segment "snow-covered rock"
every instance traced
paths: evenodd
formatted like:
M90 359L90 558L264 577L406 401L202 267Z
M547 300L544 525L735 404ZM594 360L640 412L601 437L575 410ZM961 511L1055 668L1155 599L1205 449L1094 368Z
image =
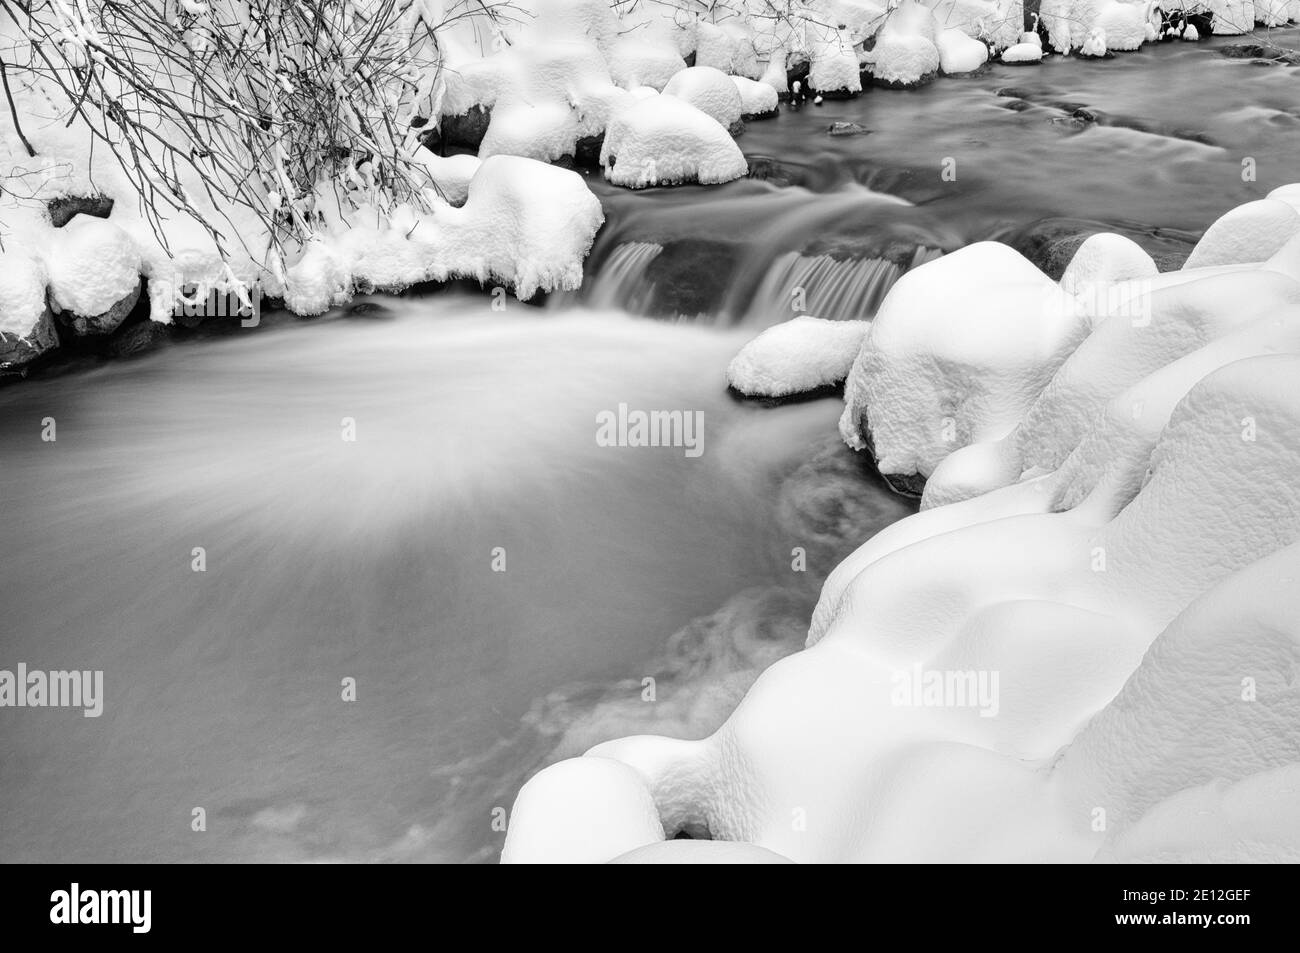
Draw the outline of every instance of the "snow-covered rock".
M845 393L846 407L840 425L842 437L855 449L871 444L883 474L928 476L947 454L968 443L997 439L1012 429L1083 335L1084 323L1071 296L1008 245L982 241L913 269L898 280L879 309L851 371Z
M627 89L645 86L661 91L672 77L686 67L685 61L677 50L666 42L651 42L638 38L628 38L615 43L611 48L608 58L611 77L620 86Z
M914 0L904 0L892 12L877 35L875 47L865 56L874 81L882 85L898 87L912 87L931 80L940 68L940 55L936 42L939 30L932 11Z
M1295 207L1280 199L1266 198L1231 209L1212 224L1193 249L1183 267L1187 270L1211 266L1264 261L1277 252L1289 239L1300 231L1300 214Z
M778 91L770 84L733 75L732 79L741 98L743 119L762 119L775 115L778 109Z
M1139 280L1153 277L1159 272L1155 262L1143 248L1129 238L1117 234L1104 232L1091 235L1079 246L1061 278L1061 287L1069 294L1076 296L1098 292L1118 282Z
M45 270L40 260L20 253L0 253L0 367L24 365L57 345L58 340L47 298Z
M937 40L941 71L947 74L957 74L971 72L981 67L988 60L988 48L959 29L946 29L939 33Z
M1255 0L1206 0L1206 6L1214 15L1212 30L1213 35L1239 35L1247 33L1253 29L1255 21Z
M450 204L456 206L463 205L468 195L469 184L483 161L479 157L471 155L438 156L423 147L418 147L415 154L415 160L427 170L431 181L445 200Z
M846 378L869 326L866 321L832 321L809 316L799 316L767 329L743 347L729 365L726 374L729 385L744 395L754 397L783 397L837 384Z
M861 68L854 40L847 30L838 29L832 30L820 29L811 29L808 54L810 61L809 86L822 95L851 96L861 91Z
M584 758L622 761L637 777L613 812L641 810L648 791L665 835L704 829L718 842L743 842L797 862L876 861L1300 860L1300 813L1293 799L1300 714L1292 689L1300 656L1300 333L1300 238L1293 238L1267 259L1153 275L1147 257L1109 235L1081 249L1069 272L1071 288L1100 283L1121 292L1082 324L1066 292L1002 246L983 242L913 270L895 285L866 336L846 392L848 410L861 403L884 467L897 458L921 471L937 458L929 484L960 491L876 533L830 573L814 613L806 649L768 667L719 731L696 742L640 735L596 745ZM600 832L591 859L619 859L625 840L645 840L632 855L665 861L693 850L662 843L636 818L617 834L584 816L577 837ZM509 836L523 843L546 837L549 821L531 808L564 798L566 781L556 765L545 786L521 792ZM946 415L957 439L939 441L926 431Z
M134 305L141 290L142 255L140 249L130 235L110 221L85 215L77 215L51 239L48 267L51 302L61 322L68 324L79 334L99 334L114 330L124 319Z
M1037 43L1021 42L1005 49L999 56L1004 63L1017 64L1033 64L1041 62L1043 55L1043 48Z
M512 811L501 859L503 863L584 863L605 862L642 847L663 841L664 833L653 798L637 773L626 765L610 759L584 758L567 760L543 770L523 787Z
M1086 57L1104 57L1108 51L1106 34L1104 29L1098 27L1091 30L1079 50L1080 55Z
M673 840L654 843L616 857L609 863L624 864L790 864L794 862L767 849L744 843L731 841L691 840Z
M725 129L730 129L738 123L744 110L739 87L728 75L712 67L698 66L681 70L670 79L663 90L664 94L673 96L692 105L715 120Z
M671 95L657 94L630 103L618 111L608 125L601 153L601 163L606 178L612 183L633 188L694 182L716 184L744 176L749 171L744 156L726 129L714 119L688 103Z

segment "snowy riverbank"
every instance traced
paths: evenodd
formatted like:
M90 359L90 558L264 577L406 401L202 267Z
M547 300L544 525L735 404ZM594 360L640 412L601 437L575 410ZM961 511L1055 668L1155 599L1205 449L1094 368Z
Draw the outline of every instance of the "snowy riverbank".
M1300 184L1230 212L1209 228L1183 270L1159 274L1146 252L1118 236L1096 235L1082 246L1060 282L1052 282L1005 245L976 244L909 272L891 291L852 361L841 432L850 445L868 446L898 483L924 483L922 511L878 533L829 575L812 620L806 649L769 667L720 730L700 742L645 736L611 741L541 772L520 791L503 860L705 859L715 847L661 840L683 830L737 843L731 859L823 861L1293 860L1300 856L1300 814L1292 797L1300 713L1291 683L1300 652L1295 580L1300 577L1300 304ZM793 387L819 383L855 340L832 327L796 326L809 369ZM778 361L764 379L792 372Z

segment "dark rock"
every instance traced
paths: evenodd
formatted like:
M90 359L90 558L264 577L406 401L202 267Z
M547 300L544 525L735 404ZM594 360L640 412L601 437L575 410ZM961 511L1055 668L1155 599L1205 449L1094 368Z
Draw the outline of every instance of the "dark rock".
M57 228L62 227L78 214L82 214L105 219L109 217L114 205L113 199L103 195L90 195L88 196L64 196L50 200L47 204L48 211L52 224Z
M744 134L745 128L743 118L733 123L728 127L728 133L734 138Z
M491 109L480 105L474 105L464 114L453 116L444 116L441 123L441 145L444 150L448 148L459 148L477 150L481 144L491 120Z
M146 318L141 321L129 324L121 328L112 337L108 344L107 353L113 357L124 358L133 357L155 349L167 341L168 337L167 327Z
M131 312L139 300L144 282L140 280L133 290L101 314L88 316L65 310L57 316L59 323L68 328L77 336L101 335L109 333L117 329Z
M1149 253L1161 271L1178 270L1197 241L1194 234L1161 228L1060 217L1041 219L993 237L1008 244L1031 261L1053 280L1059 280L1078 248L1088 237L1099 232L1112 232L1128 237Z
M575 154L574 159L577 166L588 169L598 169L600 165L600 157L604 141L604 132L599 134L578 139L575 145Z
M869 425L864 412L859 419L860 430L865 443L865 450L873 464L873 469L893 492L908 499L919 500L922 496L927 479L918 473L904 474L886 473L880 470Z
M875 86L890 89L898 90L917 89L930 83L938 77L938 70L922 75L916 82L902 82L886 80L873 75L872 82Z
M52 313L48 306L30 331L23 336L0 334L0 369L9 369L18 368L30 363L43 354L57 347L59 340Z
M655 289L648 313L659 316L695 317L703 314L715 314L720 311L730 289L731 281L740 259L741 246L727 242L688 238L662 242L663 251L650 262L646 269L646 278Z
M697 60L697 54L695 50L693 50L683 58L686 67L695 67Z
M838 121L831 124L828 128L828 134L835 137L846 136L868 135L872 131L858 123L846 121Z
M753 121L760 121L774 118L779 115L779 107L773 109L756 113L743 113L741 119L742 123Z

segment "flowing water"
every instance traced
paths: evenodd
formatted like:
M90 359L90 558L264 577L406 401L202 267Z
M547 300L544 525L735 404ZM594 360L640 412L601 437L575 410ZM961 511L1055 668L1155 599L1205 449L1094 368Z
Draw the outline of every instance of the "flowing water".
M1 668L104 670L104 715L85 719L78 710L0 708L0 860L493 860L503 839L499 820L522 780L544 763L614 735L643 731L700 736L720 722L758 670L800 644L820 582L832 564L878 528L908 512L835 439L836 399L763 407L732 399L721 376L729 358L757 329L783 319L802 289L807 313L868 318L894 279L919 262L978 238L1018 235L1042 217L1081 219L1123 228L1170 257L1227 208L1300 176L1300 71L1219 58L1215 44L1165 46L1097 64L1061 59L1037 69L1003 67L907 93L878 91L752 124L741 140L756 176L720 187L622 192L591 179L610 216L590 259L584 289L536 308L457 291L387 300L317 319L178 344L141 358L29 381L0 390ZM703 448L601 446L596 415L622 406L703 414ZM834 121L860 122L869 135L829 137ZM55 419L57 440L41 440L44 419ZM195 808L205 810L206 832L192 829ZM955 159L956 180L941 178L945 158ZM1259 181L1242 181L1247 157Z

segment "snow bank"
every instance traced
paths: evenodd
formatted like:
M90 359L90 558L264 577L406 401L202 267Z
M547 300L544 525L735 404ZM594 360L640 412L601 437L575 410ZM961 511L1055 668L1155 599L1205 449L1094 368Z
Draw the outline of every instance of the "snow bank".
M313 245L289 271L285 296L286 305L299 314L318 314L350 298L355 290L398 290L421 281L466 278L513 287L516 296L525 301L541 290L576 289L581 283L583 261L604 218L600 204L578 173L523 157L501 155L484 159L469 183L463 207L444 205L423 216L407 206L382 227L375 227L368 215L352 215L339 220L331 234Z
M898 280L879 309L849 376L840 430L849 446L862 449L871 440L882 472L927 476L946 454L968 443L1000 438L1015 425L1083 335L1083 323L1070 296L1018 253L1001 243L980 242L913 269Z
M1264 261L1278 251L1286 242L1300 231L1300 214L1293 205L1279 199L1266 198L1234 208L1213 223L1193 249L1183 267L1187 270L1212 266Z
M125 310L114 308L129 298L133 304L141 283L142 256L139 248L130 236L110 221L78 214L52 239L48 262L51 302L56 311L69 312L68 321L76 323L81 331L105 332L113 330L125 316Z
M743 155L726 129L714 119L688 103L671 95L655 94L628 104L616 113L607 128L600 159L606 178L614 184L637 188L654 185L687 183L716 184L744 176L749 169Z
M24 364L57 345L57 336L47 302L45 269L41 261L28 255L11 252L0 254L0 366Z
M988 59L988 48L959 29L947 29L939 33L936 42L941 70L946 74L956 74L974 71L983 65Z
M468 196L469 184L483 161L478 157L470 155L456 155L445 157L438 156L420 146L416 151L415 158L428 172L432 183L449 204L456 206L463 205Z
M869 324L863 321L835 321L806 316L800 316L767 329L743 347L729 365L726 373L728 384L744 395L754 397L783 397L837 384L846 378Z
M936 42L939 32L934 13L914 0L905 0L890 14L877 36L875 46L865 57L875 81L883 85L910 87L926 82L936 74L940 65L940 55Z
M805 649L770 666L719 730L698 742L640 735L600 744L579 760L621 761L637 776L613 811L642 809L648 791L664 833L705 830L717 841L743 842L798 862L877 861L1300 860L1300 815L1293 798L1300 713L1291 688L1300 653L1300 483L1300 284L1287 270L1300 245L1287 244L1265 263L1208 267L1153 277L1144 258L1111 235L1092 242L1070 266L1072 288L1103 284L1118 292L1085 321L1070 304L1076 300L1007 249L984 242L912 271L895 285L863 343L845 398L866 406L865 423L883 461L934 469L927 495L951 460L967 456L973 471L1004 470L1007 479L952 503L930 506L876 534L835 569L823 587ZM540 773L520 795L506 844L542 842L575 824L591 859L614 859L631 850L649 860L677 853L639 819L614 835L599 817L545 810L545 805L586 794L571 787L565 761ZM932 435L947 416L954 440ZM870 362L888 352L901 368Z
M728 131L739 122L744 109L739 88L728 75L712 67L698 66L684 69L673 76L662 91L690 104L712 118Z
M776 89L768 83L750 80L743 77L731 77L741 98L742 108L742 118L747 119L765 118L774 115L778 109L778 94Z

